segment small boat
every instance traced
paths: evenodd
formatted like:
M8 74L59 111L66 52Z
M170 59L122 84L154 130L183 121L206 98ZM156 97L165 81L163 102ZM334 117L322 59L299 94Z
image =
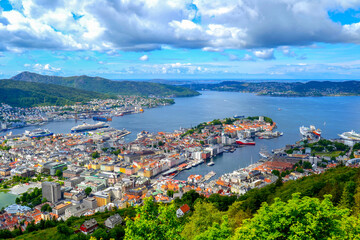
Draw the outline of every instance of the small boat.
M192 165L190 163L183 169L188 170L192 168Z
M263 152L259 152L259 155L263 158L268 158L268 156Z
M207 162L207 166L213 166L215 163L211 160L208 164Z

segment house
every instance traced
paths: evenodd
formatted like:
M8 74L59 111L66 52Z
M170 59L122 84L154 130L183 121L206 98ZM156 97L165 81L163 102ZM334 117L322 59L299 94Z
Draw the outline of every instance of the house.
M115 227L117 225L122 223L122 219L120 215L118 214L114 214L116 215L113 215L106 219L105 224L106 227L110 228L110 229Z
M81 232L83 232L85 234L90 234L94 232L98 227L98 225L97 221L93 218L89 220L84 222L81 226L80 228Z
M185 204L179 208L176 212L176 214L178 218L183 216L190 211L190 207L186 204Z

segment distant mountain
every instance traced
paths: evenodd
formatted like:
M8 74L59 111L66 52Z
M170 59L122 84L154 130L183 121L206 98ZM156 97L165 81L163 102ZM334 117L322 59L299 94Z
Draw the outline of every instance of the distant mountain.
M11 78L14 80L30 82L48 83L70 87L81 89L83 90L94 91L102 93L107 93L119 95L136 95L147 96L151 95L162 96L171 96L178 97L195 96L200 94L197 91L191 90L188 88L180 86L174 86L165 84L153 83L149 82L127 81L114 81L107 79L99 77L91 77L83 75L81 76L63 77L42 75L34 73L28 72L23 72Z
M283 96L331 96L340 95L344 96L349 95L360 95L360 81L346 81L342 82L322 81L298 82L260 82L256 83L252 82L225 81L220 83L214 84L200 84L182 85L188 87L194 90L202 90L225 91L232 91L256 93L260 95Z
M4 79L0 81L0 103L4 103L8 104L12 106L21 107L30 107L44 105L66 105L73 104L76 102L86 102L96 98L102 99L110 97L110 95L98 93L67 87L51 84L28 82L22 82L20 85L19 81L13 80Z

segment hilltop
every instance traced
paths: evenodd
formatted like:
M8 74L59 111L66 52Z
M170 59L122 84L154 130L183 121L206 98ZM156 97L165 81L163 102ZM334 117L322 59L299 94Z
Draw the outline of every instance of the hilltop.
M249 82L227 81L222 82L214 84L199 84L183 85L195 90L229 91L244 92L256 93L260 95L281 96L331 96L342 95L346 96L351 95L360 95L360 81L346 81L342 82L322 81L298 82Z
M35 106L56 105L60 106L65 105L69 105L73 104L77 102L87 102L91 100L96 98L101 99L109 98L110 95L98 93L67 87L50 84L30 82L22 82L20 85L19 82L15 80L4 79L0 81L0 103L5 103L15 107L31 107Z
M197 91L181 86L175 86L164 84L147 82L129 81L114 81L99 77L90 77L85 75L66 77L42 75L29 72L23 72L11 78L14 80L29 82L48 83L80 89L90 91L95 91L100 93L104 93L120 95L135 95L146 96L153 95L165 97L165 96L182 97L193 96L200 95Z

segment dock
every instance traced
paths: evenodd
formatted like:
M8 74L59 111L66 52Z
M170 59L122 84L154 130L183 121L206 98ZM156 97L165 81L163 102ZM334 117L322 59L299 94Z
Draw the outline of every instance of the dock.
M204 176L204 179L203 177L202 182L208 181L210 179L217 174L213 171L210 172Z

